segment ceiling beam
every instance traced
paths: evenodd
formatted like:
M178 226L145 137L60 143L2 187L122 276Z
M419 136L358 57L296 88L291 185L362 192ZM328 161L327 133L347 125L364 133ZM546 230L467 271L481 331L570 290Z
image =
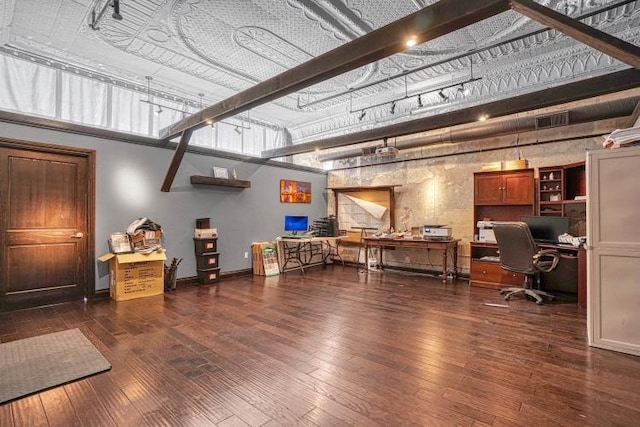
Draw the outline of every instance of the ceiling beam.
M186 129L195 129L206 125L208 121L216 122L302 89L345 73L407 49L406 40L413 35L420 44L506 11L510 9L507 0L442 0L349 42L225 99L162 130L159 136L163 139L172 139Z
M510 0L510 5L513 10L534 20L541 24L559 31L572 38L635 68L640 69L640 47L636 46L560 13L537 3L531 0Z
M169 191L187 145L190 138L184 138L184 132L188 130L191 132L210 123L217 122L263 104L400 52L407 50L406 41L411 37L415 38L418 45L503 12L509 10L508 0L441 0L414 13L364 35L271 78L257 84L198 112L160 131L160 139L167 140L183 134L162 186L163 191Z
M507 0L441 0L414 13L364 35L279 74L200 111L162 130L161 139L170 139L180 134L186 129L195 129L206 125L208 121L217 121L234 115L318 83L403 51L407 49L406 42L409 37L415 37L418 45L508 10L509 5Z
M269 150L262 152L262 158L274 158L304 153L379 140L433 130L441 128L475 122L481 116L485 115L491 118L495 118L515 113L528 111L629 89L640 87L640 70L634 69L629 69L568 84L485 104L437 115L394 124L387 126L286 147Z
M164 179L161 189L162 192L169 192L176 175L179 167L188 145L192 133L192 129L187 129L182 132L181 137L175 152Z

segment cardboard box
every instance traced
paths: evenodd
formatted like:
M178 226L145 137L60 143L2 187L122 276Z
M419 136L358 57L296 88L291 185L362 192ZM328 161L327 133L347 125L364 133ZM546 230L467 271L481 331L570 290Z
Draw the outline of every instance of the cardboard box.
M502 170L511 170L524 169L528 168L528 160L524 159L517 159L519 160L514 160L504 161L502 166Z
M488 163L481 163L481 167L482 171L498 171L502 170L502 162L490 162Z
M108 253L103 255L98 258L99 261L104 262L109 261L110 273L110 297L116 301L121 301L163 294L164 290L164 263L167 255L163 252L154 252L148 255L135 253L129 254L118 254Z

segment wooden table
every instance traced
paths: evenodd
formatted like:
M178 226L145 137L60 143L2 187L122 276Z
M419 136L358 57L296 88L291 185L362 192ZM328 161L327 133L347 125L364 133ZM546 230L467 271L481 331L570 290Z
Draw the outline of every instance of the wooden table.
M400 238L402 239L378 238L368 237L363 239L365 247L365 253L368 258L369 248L379 248L380 250L378 255L379 265L383 267L383 252L385 249L400 250L408 250L427 251L432 249L442 251L442 280L445 284L447 279L448 256L448 252L451 251L453 256L453 278L457 277L457 246L460 239L440 240L408 239Z
M338 249L340 239L344 238L344 236L337 236L335 237L315 237L295 238L280 237L276 239L280 247L282 260L281 267L281 273L298 268L304 273L304 267L313 265L326 264L330 256L337 258L344 263ZM314 257L318 261L314 262ZM294 264L290 268L289 264Z

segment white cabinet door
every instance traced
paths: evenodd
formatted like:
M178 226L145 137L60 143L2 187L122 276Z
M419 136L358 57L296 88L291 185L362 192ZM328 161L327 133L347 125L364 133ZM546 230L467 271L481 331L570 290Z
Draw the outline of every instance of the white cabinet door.
M640 355L640 146L620 149L594 151L587 154L587 201L588 243L587 319L590 345L611 350Z

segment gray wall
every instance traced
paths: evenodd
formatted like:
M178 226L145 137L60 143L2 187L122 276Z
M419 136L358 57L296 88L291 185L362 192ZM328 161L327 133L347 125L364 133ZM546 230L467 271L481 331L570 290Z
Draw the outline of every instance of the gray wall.
M91 149L96 151L96 257L108 251L107 240L111 232L124 230L136 218L147 217L160 224L165 234L164 244L169 262L174 257L183 259L178 269L178 278L196 276L193 237L196 218L211 218L212 226L218 229L218 244L220 268L223 273L251 268L251 242L270 240L283 233L283 218L285 214L308 215L310 221L325 216L327 211L327 178L325 174L247 163L190 153L185 154L170 192L162 193L160 187L175 151L74 134L0 122L0 136L8 138ZM208 186L192 186L188 180L191 175L211 175L212 166L235 168L239 179L251 180L251 188L243 189ZM310 182L312 190L312 204L288 204L279 202L279 179L289 179ZM96 261L96 290L108 288L108 266ZM243 258L246 252L249 258Z

